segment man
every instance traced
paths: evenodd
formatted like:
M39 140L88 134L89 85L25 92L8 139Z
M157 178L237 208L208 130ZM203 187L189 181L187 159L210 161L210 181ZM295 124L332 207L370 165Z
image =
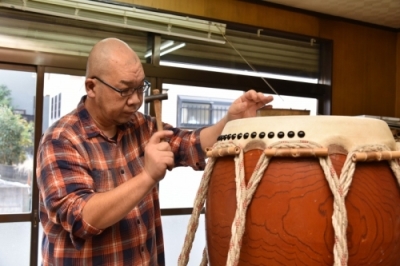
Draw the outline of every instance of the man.
M190 166L197 171L205 167L204 149L212 146L228 121L239 118L254 116L257 109L272 101L272 97L253 91L248 91L231 105L226 116L215 125L192 132L181 130L164 123L164 131L157 132L155 119L137 112L143 102L143 91L148 87L140 60L134 51L125 43L117 39L111 38L100 41L94 46L88 58L85 86L87 91L76 110L65 116L49 128L42 138L38 152L37 170L38 184L40 191L40 216L44 231L42 246L43 265L165 265L159 201L156 185L166 175L166 170L176 166Z

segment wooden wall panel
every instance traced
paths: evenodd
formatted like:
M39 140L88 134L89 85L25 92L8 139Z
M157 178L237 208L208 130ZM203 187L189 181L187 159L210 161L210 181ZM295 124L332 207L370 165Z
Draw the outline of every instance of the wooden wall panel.
M333 68L332 85L333 91L332 114L339 115L360 115L364 114L373 115L393 116L394 114L396 89L395 91L395 77L396 63L394 53L396 49L396 35L392 32L349 23L327 20L321 20L321 30L320 37L333 40Z
M398 33L397 34L397 46L396 53L397 57L396 72L396 100L395 115L396 117L400 117L400 32Z
M208 0L185 1L177 0L176 1L172 0L155 1L151 0L119 0L118 2L132 4L136 6L140 6L147 7L154 9L164 10L167 11L176 12L184 14L188 14L202 16L205 14L205 6Z
M281 31L294 32L306 35L315 36L318 32L318 19L313 16L286 10L268 7L267 6L236 0L198 0L194 1L180 0L165 0L161 1L143 0L119 0L118 2L133 4L137 6L141 6L161 10L196 16L211 19L209 20L227 21L264 28L280 30Z
M363 109L358 111L364 111L365 114L388 116L394 116L395 112L396 86L396 35L394 32L384 31L376 29L367 29L365 38L367 62L365 73L359 78L364 78L365 76L366 81L363 100Z
M365 34L361 29L350 28L345 24L336 24L329 21L323 23L324 30L320 35L325 38L332 37L327 39L334 39L333 46L332 90L332 114L339 115L350 114L354 113L358 110L362 109L362 104L361 97L363 89L365 86L365 79L361 79L353 78L362 76L365 70L366 59L364 55L366 50L365 45L359 45L359 39L362 39ZM340 64L337 62L343 62Z
M154 1L148 0L119 0L122 2L190 15L201 17L212 20L219 20L299 34L323 38L333 40L334 50L333 58L332 103L332 115L359 115L363 114L389 116L400 116L400 36L396 32L338 20L265 6L243 1L231 0L199 0L195 1L175 0Z

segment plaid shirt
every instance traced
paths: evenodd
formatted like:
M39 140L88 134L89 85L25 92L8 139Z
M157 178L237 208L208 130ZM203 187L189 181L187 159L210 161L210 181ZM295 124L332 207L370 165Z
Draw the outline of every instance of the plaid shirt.
M120 126L116 140L106 137L94 123L84 106L85 95L76 109L51 126L43 136L38 150L37 171L37 180L40 191L40 217L44 230L42 245L43 265L87 265L165 265L159 198L156 187L145 198L120 221L112 226L103 230L96 229L82 219L82 211L87 201L96 193L110 190L139 174L143 168L144 148L156 129L155 121L150 117L137 112L129 122ZM174 130L174 136L168 140L175 155L175 166L190 166L197 171L205 168L205 162L199 139L199 130L192 132L180 130L165 124L164 128Z

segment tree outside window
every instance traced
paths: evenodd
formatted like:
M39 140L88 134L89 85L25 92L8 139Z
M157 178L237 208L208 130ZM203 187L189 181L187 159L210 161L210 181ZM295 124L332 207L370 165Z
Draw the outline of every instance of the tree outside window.
M33 171L33 140L34 126L32 122L22 109L14 109L12 105L11 91L4 85L0 85L0 214L5 213L12 213L29 212L31 208L31 191Z
M10 96L11 94L10 90L4 85L0 85L0 157L0 164L13 165L24 162L28 156L27 152L30 153L29 149L33 146L33 123L26 120L20 114L13 112L13 109L11 105L12 100Z

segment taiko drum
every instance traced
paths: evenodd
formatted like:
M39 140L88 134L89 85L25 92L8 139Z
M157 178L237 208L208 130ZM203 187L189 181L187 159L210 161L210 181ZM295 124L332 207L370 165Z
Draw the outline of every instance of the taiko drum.
M335 236L332 224L333 204L333 195L318 159L314 157L297 158L289 157L272 157L265 171L247 211L245 228L240 253L239 265L333 265L334 261L333 251ZM359 146L382 144L396 151L396 145L389 129L385 123L379 120L353 117L295 116L286 117L259 117L232 121L227 124L219 141L233 142L244 150L244 165L246 182L251 175L264 149L273 143L281 141L312 141L328 148L328 152L336 173L340 176L347 154ZM400 265L400 192L397 180L387 161L357 163L350 189L345 200L348 222L347 231L348 265ZM206 233L208 258L211 266L226 265L232 224L236 209L235 165L233 156L225 156L217 159L213 168L209 185L206 203ZM247 132L249 137L244 138Z

